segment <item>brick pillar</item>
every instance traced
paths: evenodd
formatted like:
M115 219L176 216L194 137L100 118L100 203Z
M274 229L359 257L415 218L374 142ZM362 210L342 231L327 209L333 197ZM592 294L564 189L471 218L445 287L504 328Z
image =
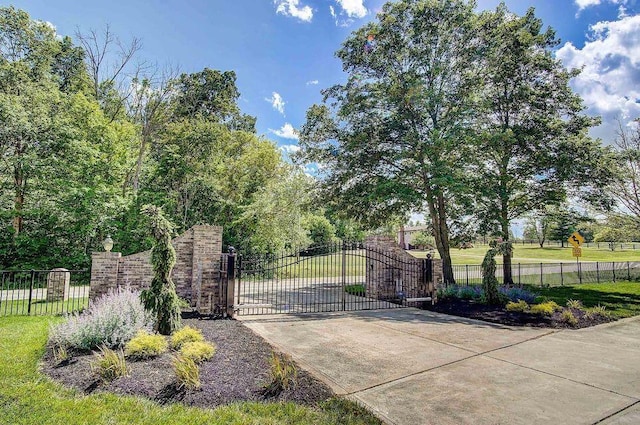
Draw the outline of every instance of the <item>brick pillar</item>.
M199 225L192 227L193 237L193 246L191 286L191 300L192 306L198 306L198 295L204 296L210 294L213 299L221 297L222 293L215 294L216 290L219 291L219 264L222 251L222 227L216 226Z
M118 287L118 269L119 261L121 257L121 253L117 252L94 252L92 255L92 263L90 287L89 298L93 300L108 292L110 289L114 289Z

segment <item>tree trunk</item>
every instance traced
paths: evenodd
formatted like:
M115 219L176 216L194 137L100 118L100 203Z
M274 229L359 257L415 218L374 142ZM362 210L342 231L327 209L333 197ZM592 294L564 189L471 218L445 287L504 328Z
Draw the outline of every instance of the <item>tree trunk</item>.
M447 214L446 213L444 196L441 194L437 194L437 199L433 200L433 196L429 196L428 205L434 231L434 236L437 248L442 261L443 261L443 278L445 283L450 284L455 284L455 280L452 267L452 262L450 254L450 246L448 228L446 221ZM429 194L430 190L427 191Z
M504 254L503 257L503 285L513 285L512 272L512 261L511 254ZM505 209L503 209L501 224L501 228L503 236L504 241L507 242L509 241L509 222L507 214Z
M146 147L147 137L144 131L141 137L141 141L139 149L137 161L132 183L134 195L138 193L139 187L139 183L143 161Z
M23 211L25 199L26 178L19 164L14 168L14 186L15 190L14 209L14 216L12 222L12 226L14 230L14 237L23 231Z

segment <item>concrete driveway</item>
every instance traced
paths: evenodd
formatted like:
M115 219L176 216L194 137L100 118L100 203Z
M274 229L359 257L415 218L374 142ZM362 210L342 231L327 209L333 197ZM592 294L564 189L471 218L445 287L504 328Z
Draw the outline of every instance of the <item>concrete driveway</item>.
M543 329L507 327L414 309L396 309L325 314L241 317L243 323L282 351L288 353L303 367L325 382L337 393L364 404L388 424L640 424L640 317L587 329L558 331Z

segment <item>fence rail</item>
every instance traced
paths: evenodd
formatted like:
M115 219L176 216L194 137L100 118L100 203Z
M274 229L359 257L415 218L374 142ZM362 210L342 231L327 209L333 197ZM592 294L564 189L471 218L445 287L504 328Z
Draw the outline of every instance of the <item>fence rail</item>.
M88 306L89 294L90 272L86 270L76 270L55 269L51 270L0 270L0 316L15 315L29 315L62 314L80 311Z
M512 278L515 284L525 284L543 286L558 286L588 283L597 283L624 280L640 280L640 262L627 261L622 262L538 263L512 264ZM482 283L482 270L480 265L453 265L454 280L459 285L476 285ZM504 283L502 266L500 264L496 272L496 276L500 282Z
M588 242L581 245L583 247L587 247L600 249L617 250L640 250L640 242ZM546 240L544 243L544 247L571 247L567 241L556 241ZM539 246L539 241L535 240L512 240L513 246L532 245ZM488 245L488 240L476 240L473 245Z

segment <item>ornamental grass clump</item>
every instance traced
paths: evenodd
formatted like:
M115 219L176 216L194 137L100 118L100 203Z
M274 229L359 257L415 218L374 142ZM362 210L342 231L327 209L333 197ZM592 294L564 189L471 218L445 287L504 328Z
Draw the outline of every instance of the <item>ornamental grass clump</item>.
M128 370L123 352L120 350L115 351L105 346L99 348L99 352L95 354L95 358L91 365L92 370L105 382L110 382L117 378L128 374Z
M200 372L199 367L193 359L179 355L174 357L172 363L173 369L176 376L178 388L183 388L191 390L199 389L201 385L200 378Z
M568 299L566 303L566 307L568 308L580 310L584 307L581 301L579 300Z
M267 396L276 396L284 390L287 390L295 386L297 382L297 368L291 357L285 354L278 354L273 351L269 361L270 365L270 382L264 386L264 394Z
M84 351L93 350L100 346L105 346L110 348L121 347L134 336L141 329L149 329L153 322L153 318L144 308L140 300L139 292L133 291L128 288L111 290L106 294L94 301L90 301L89 306L83 313L70 316L66 321L51 328L49 340L52 347Z
M562 313L561 318L560 320L570 326L575 327L578 323L578 321L571 310L567 309L565 309Z
M140 330L135 337L128 342L125 347L125 356L137 359L145 359L158 356L158 355L162 354L168 350L168 343L165 336L157 334L151 334L145 330Z

